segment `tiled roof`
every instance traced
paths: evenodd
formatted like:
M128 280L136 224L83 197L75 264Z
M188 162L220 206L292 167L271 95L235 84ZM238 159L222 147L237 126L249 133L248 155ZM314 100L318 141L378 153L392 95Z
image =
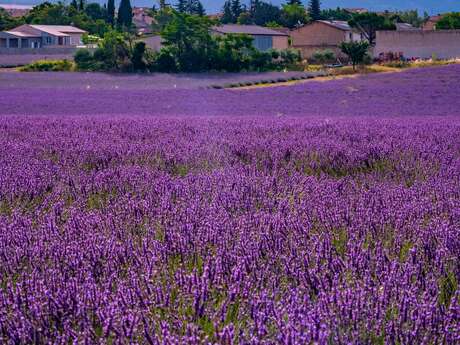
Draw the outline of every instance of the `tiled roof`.
M0 8L2 8L6 10L30 10L34 7L29 5L24 5L6 4L0 4Z
M320 22L336 28L345 31L351 31L352 29L348 23L349 22L344 21L324 20L320 20L317 22Z
M52 25L31 25L29 26L33 28L50 34L56 36L69 36L66 34L72 34L70 33L76 34L80 33L82 34L86 32L86 31L80 29L72 26Z
M255 25L247 25L227 24L222 25L213 27L213 31L223 34L243 34L252 35L257 36L255 35L274 36L288 36L286 33L280 32L267 28Z
M23 32L15 31L5 31L5 33L13 35L17 37L40 37L40 35L35 35Z
M395 23L395 24L397 31L409 31L420 30L420 29L415 27L412 25L408 23Z

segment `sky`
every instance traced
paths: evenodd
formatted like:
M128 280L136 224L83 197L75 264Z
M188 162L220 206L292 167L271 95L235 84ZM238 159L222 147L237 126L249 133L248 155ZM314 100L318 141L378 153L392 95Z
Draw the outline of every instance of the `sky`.
M322 0L322 7L327 8L344 7L348 8L353 7L362 7L379 11L388 9L389 10L394 10L417 9L422 13L426 11L431 14L436 14L446 12L456 11L460 12L460 0ZM222 7L224 0L201 0L205 6L208 13L214 13L219 11ZM42 2L41 0L0 0L0 3L7 4L36 4ZM156 0L131 0L133 6L151 6L158 1ZM286 0L271 0L266 1L277 5L285 3ZM104 0L93 0L99 2L103 4ZM173 3L177 0L168 0ZM304 0L304 4L308 2L308 0ZM86 0L90 3L92 0Z

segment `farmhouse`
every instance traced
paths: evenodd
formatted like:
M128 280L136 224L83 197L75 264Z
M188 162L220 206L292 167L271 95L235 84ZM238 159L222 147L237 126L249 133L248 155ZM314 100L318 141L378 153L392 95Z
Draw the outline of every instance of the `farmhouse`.
M136 28L138 34L151 34L152 32L152 24L153 24L155 20L154 19L150 14L150 10L149 8L141 7L135 7L132 9L133 19L133 23Z
M213 27L212 32L217 35L236 34L245 34L250 36L254 38L253 44L255 48L261 51L265 51L270 49L283 50L289 48L289 35L285 32L275 30L255 25L247 25L225 24L226 25L217 26Z
M303 58L309 58L318 50L330 49L337 55L341 55L339 46L342 42L359 41L363 40L364 38L362 34L352 29L346 21L336 21L318 20L292 31L291 32L292 47L299 50Z
M0 9L2 9L6 11L6 13L13 17L18 18L26 15L32 10L33 6L24 5L8 4L0 4Z
M87 32L72 26L46 25L33 25L25 24L11 30L0 32L0 48L40 48L45 47L49 48L60 47L74 47L82 44L82 35Z
M444 17L441 15L435 15L437 16L433 16L429 17L429 18L423 26L422 29L426 31L429 31L436 30L436 27L437 23Z

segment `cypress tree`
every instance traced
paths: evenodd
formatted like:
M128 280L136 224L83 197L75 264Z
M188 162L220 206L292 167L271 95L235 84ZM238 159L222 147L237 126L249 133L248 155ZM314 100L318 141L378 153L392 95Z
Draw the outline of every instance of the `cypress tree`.
M115 4L114 0L108 0L107 7L107 21L109 24L113 26L115 23Z
M236 22L243 11L242 5L241 4L239 0L232 0L231 5L231 10L234 20L235 24Z
M175 7L176 7L176 10L181 13L186 13L188 9L188 1L186 0L179 0Z
M309 9L309 13L310 17L314 20L318 20L321 19L321 15L320 0L310 0Z
M222 9L223 14L221 18L221 23L226 24L230 23L234 23L234 19L233 14L231 8L231 2L230 0L226 0L223 6L223 11Z
M78 7L77 0L72 0L70 4L70 6L76 9L77 11L78 9Z
M79 0L79 11L84 11L85 5L85 1L83 0Z
M130 28L132 24L132 9L131 5L130 0L121 0L118 13L117 23L121 26L123 27Z
M201 2L200 0L195 0L193 6L193 13L200 16L204 16L206 13L204 7Z

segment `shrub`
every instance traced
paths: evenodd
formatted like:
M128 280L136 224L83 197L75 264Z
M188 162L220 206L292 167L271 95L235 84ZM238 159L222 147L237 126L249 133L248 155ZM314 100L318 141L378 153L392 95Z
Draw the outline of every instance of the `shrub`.
M350 59L353 65L353 70L355 70L357 64L362 64L365 60L366 55L368 54L369 44L368 42L362 41L360 42L343 42L340 47L343 53L347 55Z
M39 60L32 63L21 68L20 70L25 72L42 71L72 71L74 68L74 64L70 61L65 59L63 60Z
M95 70L96 68L96 64L92 54L91 54L89 50L85 49L80 49L75 53L74 60L76 64L77 69L80 70Z
M145 42L136 42L134 47L133 50L131 60L134 71L145 71L147 66L145 59L146 46Z
M328 62L332 62L336 60L336 58L335 54L332 50L328 49L324 49L326 50L318 50L314 53L312 57L315 62L319 63L324 64Z
M178 68L176 62L172 49L168 47L162 49L156 54L153 63L148 68L153 71L164 72L177 72Z

